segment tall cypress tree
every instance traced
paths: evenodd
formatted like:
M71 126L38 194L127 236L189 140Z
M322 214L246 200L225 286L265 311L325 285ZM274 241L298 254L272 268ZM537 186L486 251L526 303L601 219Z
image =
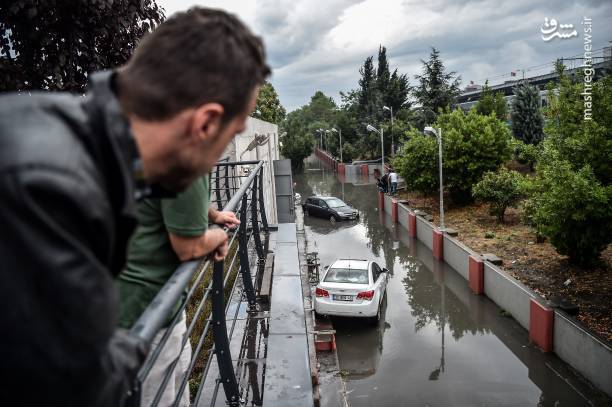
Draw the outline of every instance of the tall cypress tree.
M537 144L543 139L543 127L544 123L542 114L540 110L538 90L534 87L529 85L527 81L523 81L514 88L514 93L515 97L512 104L512 129L515 137L527 144Z
M386 47L381 45L379 48L378 59L377 72L377 88L381 95L387 94L390 83L390 76L389 65L386 54Z
M419 82L413 92L415 97L422 107L423 111L424 119L426 123L433 123L439 112L444 109L451 108L454 104L456 96L460 93L459 87L460 79L454 71L447 72L443 63L440 57L440 52L433 46L428 61L421 60L423 66L422 75L416 75L415 79Z
M359 71L361 75L359 82L360 89L359 92L359 110L360 114L366 117L371 118L373 114L374 108L373 106L376 98L376 73L373 64L373 56L367 57Z

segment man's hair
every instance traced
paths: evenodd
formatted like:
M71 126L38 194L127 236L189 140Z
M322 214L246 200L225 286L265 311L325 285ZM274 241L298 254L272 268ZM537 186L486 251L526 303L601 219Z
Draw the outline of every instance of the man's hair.
M224 122L244 111L256 86L262 84L271 71L265 61L265 51L261 39L253 34L237 17L220 10L198 7L194 7L185 12L176 13L143 38L128 63L118 71L117 80L121 102L126 111L146 120L162 120L172 117L184 109L214 102L221 104L224 108Z

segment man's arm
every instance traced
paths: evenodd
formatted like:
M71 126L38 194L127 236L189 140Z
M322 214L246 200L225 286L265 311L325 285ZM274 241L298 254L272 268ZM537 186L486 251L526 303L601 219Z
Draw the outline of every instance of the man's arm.
M105 194L86 173L78 175L64 170L33 169L0 174L0 220L3 230L0 236L0 304L0 325L4 327L0 340L0 375L3 381L0 391L0 405L117 406L122 404L146 355L145 345L138 339L116 329L116 300L112 275L106 264L110 261L113 233L110 208Z
M226 232L218 228L206 230L202 235L196 237L184 236L170 232L169 233L170 242L174 251L182 262L202 257L214 252L213 257L215 261L223 260L227 254L228 250L228 237Z

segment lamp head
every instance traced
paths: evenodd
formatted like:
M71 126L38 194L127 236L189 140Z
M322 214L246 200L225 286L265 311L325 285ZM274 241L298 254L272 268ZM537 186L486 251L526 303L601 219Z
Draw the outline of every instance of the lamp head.
M424 128L424 132L427 133L427 132L431 133L436 136L437 136L437 132L433 127L429 126L428 126Z
M332 128L331 130L332 132L336 132L337 134L338 130L336 128Z
M391 109L387 106L383 106L383 110L386 110L391 111Z
M280 137L283 137L287 135L287 132L284 132L280 134Z
M369 131L377 131L372 125L368 124L367 123L366 128Z

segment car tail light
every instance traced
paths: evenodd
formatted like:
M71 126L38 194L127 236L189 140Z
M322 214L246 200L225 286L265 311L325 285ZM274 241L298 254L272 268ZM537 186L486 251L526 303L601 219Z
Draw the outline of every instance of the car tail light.
M316 287L316 297L329 297L329 293L328 291L318 287Z
M356 297L357 299L372 300L372 299L374 295L374 291L372 290L368 291L358 293L357 297Z

